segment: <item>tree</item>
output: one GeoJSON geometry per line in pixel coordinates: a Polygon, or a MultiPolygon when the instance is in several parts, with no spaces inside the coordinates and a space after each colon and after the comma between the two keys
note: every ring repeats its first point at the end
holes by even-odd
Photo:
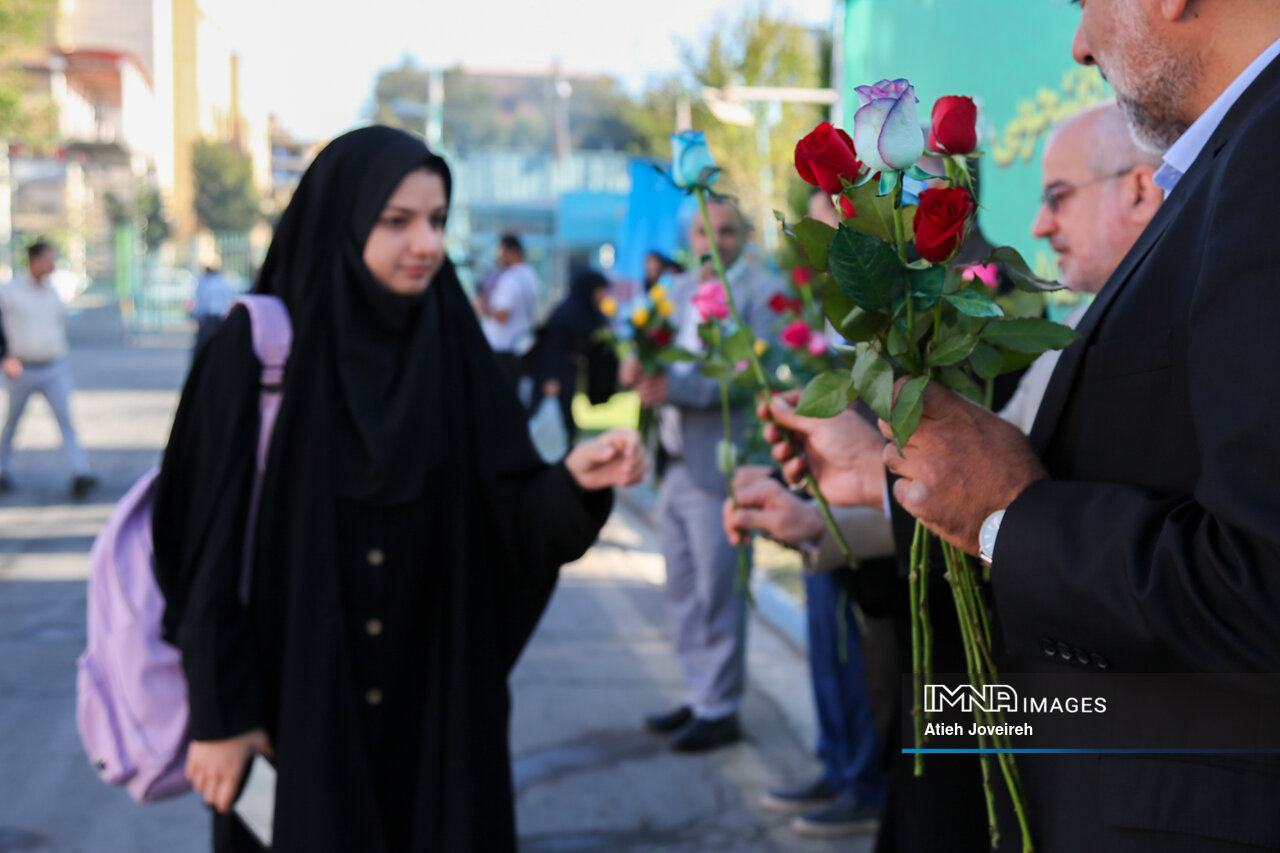
{"type": "Polygon", "coordinates": [[[193,168],[195,179],[195,211],[201,223],[214,232],[247,231],[260,219],[259,194],[254,183],[251,158],[229,145],[199,139],[193,146],[193,168]]]}
{"type": "Polygon", "coordinates": [[[164,213],[162,200],[159,191],[153,187],[143,185],[138,187],[131,199],[122,199],[113,192],[108,191],[105,196],[108,219],[113,226],[132,225],[138,229],[147,252],[153,252],[172,234],[172,227],[164,213]]]}
{"type": "Polygon", "coordinates": [[[47,137],[53,129],[52,106],[47,97],[28,91],[20,63],[21,48],[37,42],[54,15],[55,0],[0,0],[0,140],[38,138],[47,137]]]}
{"type": "Polygon", "coordinates": [[[829,70],[830,37],[788,18],[773,16],[763,3],[732,21],[720,20],[700,51],[687,43],[682,49],[682,60],[698,91],[690,99],[693,126],[707,133],[708,144],[723,172],[716,189],[740,198],[744,212],[753,213],[757,228],[773,227],[772,209],[787,210],[789,186],[795,182],[794,145],[821,120],[823,110],[816,105],[788,103],[778,105],[748,104],[758,124],[744,127],[722,123],[714,117],[700,96],[701,86],[825,87],[829,70]],[[773,188],[766,199],[765,188],[771,182],[773,188]]]}

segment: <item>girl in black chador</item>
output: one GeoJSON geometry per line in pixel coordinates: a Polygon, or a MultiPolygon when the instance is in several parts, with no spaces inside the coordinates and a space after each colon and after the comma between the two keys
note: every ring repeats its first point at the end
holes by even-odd
{"type": "Polygon", "coordinates": [[[557,466],[542,464],[529,441],[524,413],[478,327],[443,245],[452,178],[444,161],[407,133],[372,126],[340,136],[316,157],[280,221],[255,290],[284,300],[295,332],[257,517],[248,605],[237,594],[256,443],[259,375],[247,312],[237,307],[195,360],[179,406],[158,485],[154,523],[157,577],[166,596],[165,631],[182,651],[191,704],[187,771],[196,789],[215,809],[214,848],[220,852],[262,849],[228,810],[252,753],[268,753],[278,772],[272,850],[309,852],[514,851],[515,837],[508,749],[508,675],[552,594],[559,566],[580,556],[595,538],[611,507],[611,487],[637,481],[645,465],[634,433],[614,432],[577,447],[557,466]]]}

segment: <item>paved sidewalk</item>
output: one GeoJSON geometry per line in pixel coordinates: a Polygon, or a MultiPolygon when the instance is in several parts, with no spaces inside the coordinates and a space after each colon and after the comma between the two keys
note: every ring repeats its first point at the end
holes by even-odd
{"type": "MultiPolygon", "coordinates": [[[[567,568],[550,610],[513,676],[512,743],[522,849],[531,853],[661,851],[867,851],[869,839],[809,843],[790,834],[785,819],[759,812],[755,799],[768,786],[806,776],[816,767],[809,755],[813,727],[805,662],[795,647],[755,619],[751,629],[751,688],[743,709],[747,742],[703,756],[678,756],[638,727],[643,713],[679,700],[681,684],[665,633],[660,586],[662,564],[647,523],[621,504],[599,543],[584,559],[567,568]]],[[[74,661],[84,645],[85,575],[89,545],[118,497],[160,454],[189,357],[184,347],[107,347],[76,349],[71,360],[78,387],[72,410],[103,487],[84,502],[70,502],[55,425],[43,401],[32,404],[19,432],[18,491],[0,499],[0,732],[0,852],[166,853],[207,850],[207,816],[194,797],[143,808],[96,780],[81,751],[74,728],[74,661]]]]}

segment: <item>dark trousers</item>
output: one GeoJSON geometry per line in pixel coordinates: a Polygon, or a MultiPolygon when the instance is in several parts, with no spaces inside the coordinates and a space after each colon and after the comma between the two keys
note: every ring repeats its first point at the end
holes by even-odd
{"type": "Polygon", "coordinates": [[[827,783],[835,789],[850,793],[867,805],[878,808],[885,800],[885,784],[877,739],[877,729],[863,661],[861,638],[852,602],[849,597],[840,595],[841,587],[833,572],[805,573],[811,677],[819,732],[817,750],[827,783]],[[841,661],[840,646],[842,629],[844,633],[845,657],[841,661]]]}

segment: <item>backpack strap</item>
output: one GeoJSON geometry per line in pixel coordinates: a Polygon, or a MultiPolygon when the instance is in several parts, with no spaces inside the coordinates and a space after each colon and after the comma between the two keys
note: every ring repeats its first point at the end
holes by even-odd
{"type": "Polygon", "coordinates": [[[282,398],[285,367],[291,351],[292,339],[292,326],[287,309],[279,298],[268,295],[248,294],[236,298],[232,306],[243,305],[249,313],[251,323],[253,351],[261,364],[259,406],[260,412],[254,481],[245,534],[239,590],[241,601],[247,603],[252,569],[252,556],[258,506],[271,438],[282,398]]]}

